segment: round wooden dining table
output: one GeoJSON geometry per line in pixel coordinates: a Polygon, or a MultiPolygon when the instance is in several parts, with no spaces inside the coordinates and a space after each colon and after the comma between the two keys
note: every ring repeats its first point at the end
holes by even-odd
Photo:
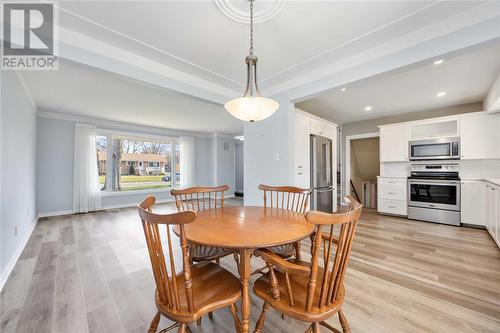
{"type": "Polygon", "coordinates": [[[304,239],[313,233],[314,225],[307,222],[303,214],[283,209],[254,206],[230,206],[197,212],[197,217],[195,221],[185,225],[186,236],[189,241],[204,245],[236,249],[240,255],[240,278],[242,286],[242,303],[241,307],[242,325],[242,333],[249,333],[250,302],[249,295],[249,281],[251,273],[251,255],[255,249],[264,248],[290,243],[304,239]]]}

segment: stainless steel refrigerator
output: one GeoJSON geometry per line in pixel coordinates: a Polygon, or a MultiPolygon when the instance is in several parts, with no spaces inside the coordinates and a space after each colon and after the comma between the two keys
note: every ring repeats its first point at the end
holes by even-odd
{"type": "Polygon", "coordinates": [[[313,190],[311,202],[311,210],[321,211],[331,213],[333,212],[333,201],[335,189],[333,185],[332,158],[332,140],[318,135],[311,135],[310,141],[311,149],[311,183],[313,190]]]}

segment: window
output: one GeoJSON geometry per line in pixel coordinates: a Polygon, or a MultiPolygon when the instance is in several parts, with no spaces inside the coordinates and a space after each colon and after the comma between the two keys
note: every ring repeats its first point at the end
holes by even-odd
{"type": "Polygon", "coordinates": [[[101,186],[101,190],[106,190],[106,182],[107,160],[107,136],[96,136],[97,163],[98,166],[99,182],[101,186]]]}
{"type": "Polygon", "coordinates": [[[168,188],[178,185],[180,178],[180,168],[179,164],[180,150],[179,144],[171,141],[156,140],[118,135],[110,135],[106,136],[97,136],[98,166],[101,185],[103,190],[114,191],[128,191],[154,189],[168,188]],[[107,149],[108,141],[111,151],[109,155],[110,163],[107,163],[108,155],[107,149]],[[108,176],[106,182],[106,173],[108,176]]]}

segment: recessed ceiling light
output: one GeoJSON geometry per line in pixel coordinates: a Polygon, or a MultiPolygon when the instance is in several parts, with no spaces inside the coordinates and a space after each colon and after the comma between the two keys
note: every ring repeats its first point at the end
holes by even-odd
{"type": "Polygon", "coordinates": [[[439,92],[435,95],[438,97],[442,97],[446,95],[448,93],[444,92],[439,92]]]}
{"type": "Polygon", "coordinates": [[[433,62],[435,63],[432,64],[436,65],[439,65],[443,63],[444,61],[444,59],[440,59],[433,62]]]}
{"type": "Polygon", "coordinates": [[[343,92],[347,91],[346,90],[346,87],[342,87],[340,90],[343,92]]]}
{"type": "Polygon", "coordinates": [[[363,109],[366,111],[371,111],[372,109],[372,107],[371,106],[367,106],[363,109]]]}

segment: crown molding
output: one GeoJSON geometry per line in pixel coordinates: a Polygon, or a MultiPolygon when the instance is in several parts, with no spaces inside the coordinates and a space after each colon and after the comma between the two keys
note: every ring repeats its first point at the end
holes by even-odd
{"type": "Polygon", "coordinates": [[[85,123],[96,124],[99,129],[106,130],[126,131],[151,135],[174,136],[191,136],[201,138],[208,138],[213,136],[213,133],[180,130],[144,125],[139,125],[130,123],[111,120],[75,114],[61,112],[57,112],[49,110],[38,110],[37,117],[76,122],[81,122],[85,123]]]}
{"type": "Polygon", "coordinates": [[[436,56],[440,56],[463,49],[500,40],[500,5],[493,3],[486,3],[472,10],[464,12],[393,40],[348,57],[343,58],[318,68],[312,69],[303,75],[293,75],[289,73],[279,81],[283,82],[265,89],[265,93],[269,96],[284,96],[296,102],[316,96],[330,89],[372,76],[430,59],[436,56]]]}

